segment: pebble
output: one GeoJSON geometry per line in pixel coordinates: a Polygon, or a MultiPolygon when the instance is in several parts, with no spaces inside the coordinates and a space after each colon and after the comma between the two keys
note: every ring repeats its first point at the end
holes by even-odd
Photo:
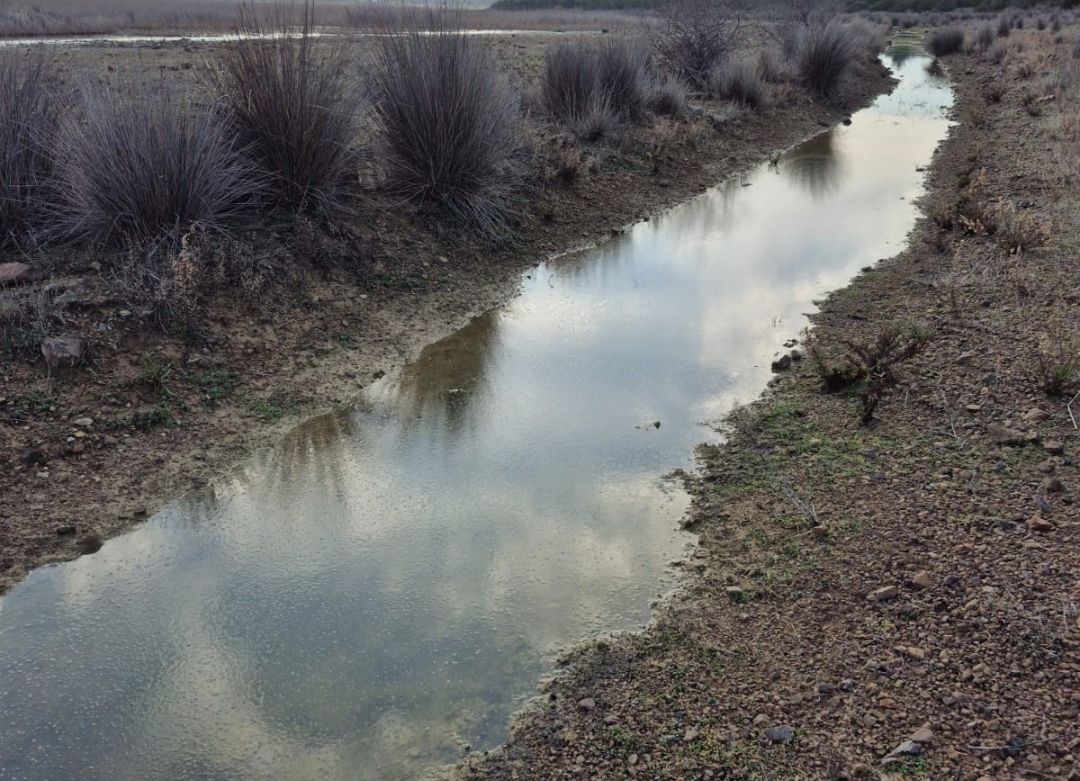
{"type": "Polygon", "coordinates": [[[789,725],[780,725],[768,729],[766,735],[772,743],[784,744],[790,743],[795,740],[795,729],[789,725]]]}
{"type": "Polygon", "coordinates": [[[613,725],[618,722],[618,718],[614,714],[609,714],[604,717],[603,721],[605,725],[613,725]]]}
{"type": "Polygon", "coordinates": [[[926,589],[931,587],[932,583],[929,575],[927,571],[923,570],[914,575],[911,580],[912,584],[921,589],[926,589]]]}
{"type": "Polygon", "coordinates": [[[697,728],[688,728],[683,737],[683,742],[688,743],[692,742],[698,738],[700,734],[700,730],[697,728]]]}
{"type": "Polygon", "coordinates": [[[1042,489],[1047,493],[1059,493],[1063,491],[1063,485],[1060,479],[1053,477],[1046,477],[1042,482],[1042,489]]]}
{"type": "Polygon", "coordinates": [[[911,740],[905,740],[895,748],[882,760],[882,764],[888,764],[897,761],[902,757],[907,756],[918,756],[921,752],[919,745],[915,742],[911,740]]]}
{"type": "Polygon", "coordinates": [[[882,602],[897,598],[899,591],[895,585],[892,585],[879,588],[870,594],[868,597],[871,601],[882,602]]]}
{"type": "Polygon", "coordinates": [[[76,530],[74,526],[67,524],[56,526],[55,531],[57,535],[64,536],[73,534],[76,530]]]}
{"type": "Polygon", "coordinates": [[[580,710],[588,712],[595,709],[596,705],[595,699],[591,698],[584,698],[577,703],[577,706],[580,710]]]}
{"type": "Polygon", "coordinates": [[[758,713],[754,718],[752,723],[756,726],[760,726],[769,721],[769,717],[763,713],[758,713]]]}
{"type": "Polygon", "coordinates": [[[1027,523],[1027,527],[1032,531],[1045,533],[1054,530],[1054,525],[1040,516],[1036,515],[1028,519],[1027,523]]]}
{"type": "Polygon", "coordinates": [[[924,726],[911,735],[909,739],[911,741],[918,744],[924,744],[931,743],[933,739],[933,735],[932,731],[928,726],[924,726]]]}
{"type": "Polygon", "coordinates": [[[87,417],[84,417],[73,420],[73,425],[83,428],[87,428],[93,426],[94,422],[92,418],[87,417]]]}
{"type": "Polygon", "coordinates": [[[1053,455],[1061,455],[1064,451],[1064,444],[1059,441],[1047,441],[1043,446],[1045,451],[1053,455]]]}

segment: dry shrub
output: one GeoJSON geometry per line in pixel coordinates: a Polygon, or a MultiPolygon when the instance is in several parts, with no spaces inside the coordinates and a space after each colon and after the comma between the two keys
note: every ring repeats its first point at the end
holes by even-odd
{"type": "Polygon", "coordinates": [[[341,208],[348,183],[356,181],[357,165],[354,147],[359,101],[350,79],[351,61],[342,39],[335,37],[328,43],[316,37],[314,1],[297,2],[280,0],[268,6],[245,2],[240,5],[236,39],[220,51],[216,81],[236,134],[267,173],[275,200],[280,206],[297,212],[310,207],[323,210],[341,208]]]}
{"type": "Polygon", "coordinates": [[[654,34],[654,46],[661,63],[670,73],[695,89],[706,89],[713,69],[722,63],[737,46],[742,35],[742,20],[739,12],[727,3],[716,0],[668,0],[661,9],[661,18],[654,34]]]}
{"type": "Polygon", "coordinates": [[[660,115],[680,119],[685,118],[689,110],[689,98],[686,86],[673,77],[665,76],[655,82],[650,104],[651,110],[660,115]]]}
{"type": "Polygon", "coordinates": [[[938,28],[930,34],[925,45],[927,50],[935,57],[946,56],[960,52],[963,48],[965,37],[963,30],[957,27],[938,28]]]}
{"type": "Polygon", "coordinates": [[[995,37],[995,32],[993,24],[989,22],[985,22],[977,28],[972,39],[974,48],[980,51],[987,51],[993,45],[995,37]]]}
{"type": "Polygon", "coordinates": [[[0,49],[0,248],[26,245],[30,241],[41,214],[42,192],[51,175],[52,161],[50,150],[58,127],[61,107],[64,101],[57,91],[54,61],[46,54],[46,47],[38,47],[30,52],[24,53],[15,49],[0,49]]]}
{"type": "Polygon", "coordinates": [[[545,68],[541,86],[543,104],[550,115],[561,122],[572,124],[587,113],[597,101],[600,91],[598,66],[593,48],[586,43],[565,41],[557,44],[547,50],[545,57],[545,68]]]}
{"type": "Polygon", "coordinates": [[[488,50],[480,39],[464,33],[448,14],[416,12],[407,14],[405,31],[379,36],[371,69],[371,82],[379,133],[385,149],[390,189],[408,200],[437,207],[468,228],[488,238],[501,239],[509,235],[509,219],[525,174],[525,141],[519,118],[519,97],[497,72],[488,50]]]}
{"type": "Polygon", "coordinates": [[[550,115],[571,126],[579,124],[586,118],[604,111],[628,120],[637,121],[647,114],[653,87],[649,49],[641,40],[609,38],[600,42],[569,41],[558,44],[548,50],[541,88],[545,107],[550,115]]]}
{"type": "Polygon", "coordinates": [[[91,84],[82,90],[84,115],[81,122],[71,122],[60,137],[57,155],[56,189],[50,233],[63,237],[105,243],[140,246],[174,242],[196,222],[217,230],[243,222],[251,218],[263,181],[257,166],[239,147],[218,109],[198,104],[172,82],[151,83],[138,76],[110,88],[91,84]]]}
{"type": "Polygon", "coordinates": [[[55,305],[51,303],[46,293],[41,290],[0,291],[0,358],[6,359],[12,362],[36,360],[41,355],[40,350],[42,341],[49,336],[55,305]]]}
{"type": "Polygon", "coordinates": [[[763,80],[772,84],[782,84],[788,82],[791,77],[790,65],[781,52],[773,46],[766,46],[758,50],[756,66],[758,72],[763,80]]]}
{"type": "Polygon", "coordinates": [[[843,79],[856,57],[856,48],[847,30],[837,22],[833,21],[823,26],[803,29],[798,36],[795,58],[796,69],[800,79],[808,89],[824,97],[835,97],[843,79]]]}
{"type": "Polygon", "coordinates": [[[646,116],[651,90],[651,53],[647,44],[640,39],[608,38],[598,45],[599,70],[598,74],[599,88],[606,95],[613,110],[623,118],[636,121],[646,116]]]}
{"type": "Polygon", "coordinates": [[[1036,376],[1041,389],[1049,396],[1058,397],[1074,392],[1080,378],[1080,337],[1074,329],[1065,326],[1065,320],[1059,312],[1055,312],[1047,321],[1047,331],[1041,336],[1035,356],[1035,364],[1036,376]]]}
{"type": "Polygon", "coordinates": [[[758,111],[764,104],[766,84],[755,64],[745,60],[729,60],[713,69],[710,80],[713,93],[722,100],[730,101],[758,111]]]}

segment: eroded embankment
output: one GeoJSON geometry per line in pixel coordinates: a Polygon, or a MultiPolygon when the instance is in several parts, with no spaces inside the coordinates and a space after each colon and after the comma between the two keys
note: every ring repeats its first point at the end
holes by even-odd
{"type": "Polygon", "coordinates": [[[948,60],[956,88],[955,127],[935,157],[921,221],[906,252],[882,263],[824,301],[806,352],[759,402],[731,416],[729,445],[702,452],[693,520],[702,542],[683,590],[642,634],[606,639],[581,652],[518,722],[504,749],[465,761],[457,772],[469,778],[869,778],[888,773],[907,778],[1075,777],[1077,695],[1077,483],[1076,378],[1077,340],[1075,260],[1080,230],[1074,155],[1060,129],[1076,111],[1068,40],[1030,32],[1002,66],[966,54],[948,60]],[[827,395],[821,391],[826,376],[839,386],[868,371],[871,379],[827,395]]]}
{"type": "MultiPolygon", "coordinates": [[[[600,144],[580,147],[578,177],[572,186],[539,190],[514,247],[498,250],[441,232],[422,210],[404,209],[397,200],[373,191],[357,218],[326,225],[290,224],[266,239],[253,263],[272,279],[256,294],[227,290],[210,303],[200,335],[193,343],[157,331],[148,312],[130,304],[112,282],[109,267],[88,256],[34,258],[49,295],[72,301],[63,312],[64,328],[91,336],[92,365],[73,374],[53,378],[40,366],[18,365],[0,379],[0,437],[7,445],[0,456],[0,591],[9,587],[34,566],[80,555],[144,519],[165,502],[221,473],[254,449],[267,445],[301,418],[316,415],[353,398],[370,379],[415,357],[421,348],[513,294],[521,271],[548,255],[591,242],[752,166],[769,154],[833,123],[889,86],[888,74],[875,61],[860,74],[847,107],[830,106],[784,84],[763,111],[717,126],[705,115],[684,123],[659,119],[646,127],[629,127],[600,144]]],[[[536,69],[550,37],[494,41],[504,63],[536,69]]],[[[198,44],[184,44],[147,53],[154,64],[199,80],[198,44]]],[[[144,55],[137,47],[76,51],[69,76],[90,61],[102,70],[144,55]]]]}

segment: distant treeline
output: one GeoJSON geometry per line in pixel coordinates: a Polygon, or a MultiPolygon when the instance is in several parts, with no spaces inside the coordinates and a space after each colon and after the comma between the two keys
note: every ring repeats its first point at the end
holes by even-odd
{"type": "MultiPolygon", "coordinates": [[[[1024,8],[1047,7],[1070,8],[1080,6],[1080,0],[1054,0],[1039,2],[1034,0],[849,0],[844,5],[851,11],[915,12],[933,11],[940,12],[967,9],[975,11],[998,11],[1008,8],[1024,8]]],[[[630,11],[635,10],[652,10],[662,7],[666,0],[497,0],[490,8],[504,10],[569,9],[630,11]]]]}

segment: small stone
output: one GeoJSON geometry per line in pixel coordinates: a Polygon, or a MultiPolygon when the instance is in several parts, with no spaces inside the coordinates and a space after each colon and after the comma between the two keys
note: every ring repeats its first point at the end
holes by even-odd
{"type": "Polygon", "coordinates": [[[730,586],[725,588],[725,592],[730,599],[736,600],[743,596],[744,590],[739,586],[730,586]]]}
{"type": "Polygon", "coordinates": [[[911,582],[913,585],[921,589],[927,589],[931,587],[932,583],[928,572],[924,570],[917,573],[912,577],[911,582]]]}
{"type": "Polygon", "coordinates": [[[1048,459],[1041,462],[1037,465],[1038,471],[1044,474],[1053,474],[1056,470],[1056,464],[1052,461],[1048,459]]]}
{"type": "Polygon", "coordinates": [[[977,404],[968,404],[965,408],[967,412],[972,413],[976,413],[981,411],[983,405],[977,404]]]}
{"type": "Polygon", "coordinates": [[[804,358],[803,352],[799,349],[793,349],[789,351],[789,355],[792,361],[800,361],[804,358]]]}
{"type": "Polygon", "coordinates": [[[1023,432],[1003,425],[998,423],[991,423],[987,428],[987,432],[992,442],[996,444],[1008,446],[1023,446],[1028,440],[1023,432]]]}
{"type": "Polygon", "coordinates": [[[1026,524],[1029,530],[1043,533],[1051,531],[1054,529],[1054,525],[1040,516],[1036,515],[1028,519],[1026,524]]]}
{"type": "Polygon", "coordinates": [[[688,743],[692,742],[698,738],[700,734],[700,730],[697,728],[688,728],[683,737],[683,742],[688,743]]]}
{"type": "Polygon", "coordinates": [[[825,538],[829,536],[829,528],[823,524],[815,525],[811,530],[814,536],[818,538],[825,538]]]}
{"type": "Polygon", "coordinates": [[[90,533],[79,539],[76,543],[76,547],[83,555],[87,555],[95,553],[100,550],[103,544],[102,538],[97,533],[90,533]]]}
{"type": "Polygon", "coordinates": [[[603,724],[610,726],[618,723],[618,718],[612,714],[604,715],[603,724]]]}
{"type": "Polygon", "coordinates": [[[909,737],[909,740],[917,744],[927,744],[932,742],[933,738],[932,730],[927,726],[923,726],[909,737]]]}
{"type": "Polygon", "coordinates": [[[795,740],[796,734],[794,728],[789,725],[780,725],[768,729],[766,733],[769,740],[774,743],[781,744],[788,744],[795,740]]]}
{"type": "Polygon", "coordinates": [[[882,760],[882,764],[888,764],[896,761],[905,756],[918,756],[921,752],[920,746],[915,742],[911,740],[905,740],[895,748],[882,760]]]}
{"type": "Polygon", "coordinates": [[[1060,479],[1053,477],[1048,477],[1043,480],[1041,485],[1043,490],[1049,494],[1063,492],[1063,485],[1060,479]]]}
{"type": "Polygon", "coordinates": [[[17,285],[33,280],[33,267],[27,264],[18,262],[10,262],[8,263],[0,263],[0,287],[10,285],[17,285]]]}
{"type": "Polygon", "coordinates": [[[779,372],[784,371],[790,368],[792,362],[791,355],[785,354],[771,364],[771,370],[774,372],[779,372]]]}
{"type": "Polygon", "coordinates": [[[92,418],[86,417],[74,419],[73,425],[83,428],[88,428],[93,426],[94,422],[92,418]]]}
{"type": "Polygon", "coordinates": [[[912,646],[910,646],[905,649],[905,653],[912,658],[919,660],[924,660],[926,656],[926,652],[922,649],[912,646]]]}
{"type": "Polygon", "coordinates": [[[897,597],[899,592],[895,585],[888,585],[880,588],[871,593],[868,598],[872,601],[879,602],[888,601],[897,597]]]}
{"type": "Polygon", "coordinates": [[[1021,421],[1028,424],[1035,424],[1040,423],[1046,420],[1050,417],[1049,413],[1037,407],[1029,410],[1021,415],[1021,421]]]}
{"type": "Polygon", "coordinates": [[[55,533],[60,536],[65,536],[73,534],[76,530],[74,526],[67,524],[56,526],[55,533]]]}
{"type": "Polygon", "coordinates": [[[1064,453],[1064,444],[1059,441],[1049,441],[1044,443],[1044,450],[1052,455],[1060,455],[1064,453]]]}
{"type": "Polygon", "coordinates": [[[86,359],[88,351],[88,343],[85,337],[76,333],[66,333],[59,337],[44,339],[41,344],[41,352],[49,368],[74,367],[81,363],[86,359]]]}
{"type": "Polygon", "coordinates": [[[753,720],[753,724],[756,726],[761,726],[769,721],[769,717],[763,713],[758,713],[753,720]]]}
{"type": "Polygon", "coordinates": [[[580,700],[577,704],[577,706],[580,710],[588,712],[594,710],[596,706],[595,699],[591,698],[585,698],[580,700]]]}
{"type": "Polygon", "coordinates": [[[629,766],[633,766],[638,764],[639,758],[638,754],[634,753],[629,756],[627,761],[629,766]]]}
{"type": "Polygon", "coordinates": [[[842,691],[846,692],[850,692],[854,690],[856,685],[853,679],[844,679],[839,683],[838,688],[842,691]]]}
{"type": "Polygon", "coordinates": [[[106,435],[102,441],[103,445],[108,447],[112,447],[118,445],[119,441],[114,437],[106,435]]]}

